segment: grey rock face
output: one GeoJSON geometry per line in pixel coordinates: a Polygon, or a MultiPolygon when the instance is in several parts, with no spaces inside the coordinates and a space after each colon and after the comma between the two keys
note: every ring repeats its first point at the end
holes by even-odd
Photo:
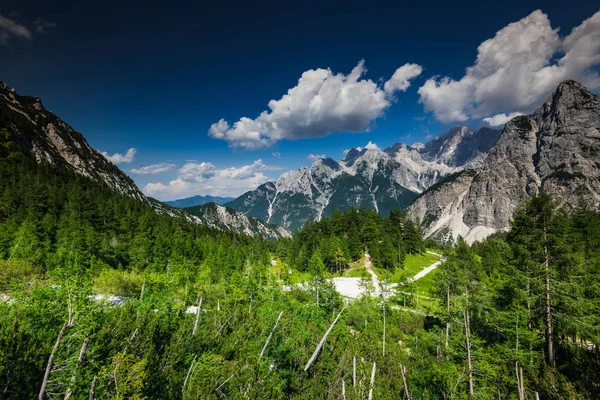
{"type": "Polygon", "coordinates": [[[203,205],[183,209],[195,222],[207,225],[218,229],[232,231],[245,234],[251,236],[261,236],[267,239],[277,239],[291,236],[291,233],[286,229],[280,226],[268,224],[257,218],[250,217],[239,211],[214,203],[208,203],[203,205]]]}
{"type": "Polygon", "coordinates": [[[507,123],[498,141],[480,167],[455,179],[450,179],[423,193],[408,209],[412,217],[421,221],[427,235],[431,235],[455,239],[460,235],[470,242],[482,239],[494,232],[508,228],[513,214],[521,202],[542,190],[552,195],[568,208],[577,205],[582,199],[597,208],[600,202],[600,99],[575,81],[564,81],[544,105],[532,115],[517,117],[507,123]]]}

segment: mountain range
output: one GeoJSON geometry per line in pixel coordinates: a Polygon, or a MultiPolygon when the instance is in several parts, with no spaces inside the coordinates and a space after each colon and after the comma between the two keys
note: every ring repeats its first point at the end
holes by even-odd
{"type": "Polygon", "coordinates": [[[235,199],[231,197],[223,197],[206,195],[206,196],[197,195],[191,197],[170,201],[165,201],[164,203],[173,207],[180,208],[184,208],[198,206],[203,205],[209,203],[214,203],[222,205],[231,201],[235,199]]]}
{"type": "Polygon", "coordinates": [[[266,183],[226,204],[247,214],[290,229],[301,228],[307,221],[329,215],[336,208],[365,207],[375,209],[386,216],[394,208],[405,208],[424,191],[445,177],[469,167],[479,166],[498,138],[501,131],[483,127],[474,133],[466,127],[456,126],[445,135],[425,144],[417,143],[411,146],[399,143],[382,150],[375,148],[350,149],[343,160],[337,161],[330,158],[318,159],[312,166],[285,173],[276,181],[266,183]]]}
{"type": "Polygon", "coordinates": [[[564,81],[542,106],[531,115],[515,117],[501,130],[482,128],[474,132],[463,126],[455,126],[448,133],[425,144],[417,143],[410,145],[399,143],[382,150],[374,146],[349,150],[344,159],[320,158],[311,166],[284,173],[277,181],[267,183],[234,199],[196,196],[165,204],[145,196],[128,176],[87,143],[84,137],[55,115],[44,108],[39,98],[19,95],[4,82],[0,82],[0,133],[16,144],[21,152],[41,164],[70,172],[105,185],[115,191],[130,196],[151,207],[158,213],[185,218],[192,222],[226,230],[270,238],[289,237],[291,230],[300,228],[309,220],[319,220],[337,208],[372,208],[385,215],[395,208],[407,209],[409,216],[420,223],[426,236],[455,241],[460,236],[471,242],[508,228],[513,214],[522,201],[542,191],[549,193],[567,208],[584,203],[597,209],[600,204],[600,98],[575,81],[564,81]]]}
{"type": "Polygon", "coordinates": [[[479,167],[464,170],[429,188],[407,208],[411,218],[420,220],[426,235],[455,240],[461,235],[468,242],[479,240],[497,231],[508,229],[513,213],[522,201],[542,191],[551,195],[563,206],[569,208],[584,204],[596,208],[600,205],[600,98],[575,81],[570,80],[562,83],[543,105],[531,115],[515,117],[505,125],[499,140],[479,167]]]}
{"type": "Polygon", "coordinates": [[[192,222],[250,235],[261,235],[267,238],[277,238],[291,235],[288,231],[280,227],[270,225],[232,209],[214,205],[191,210],[192,215],[159,202],[144,195],[130,178],[104,156],[88,144],[83,135],[77,132],[55,115],[44,108],[40,99],[36,97],[22,96],[0,80],[0,134],[8,135],[7,140],[16,144],[21,153],[51,168],[66,170],[107,186],[114,191],[131,196],[145,204],[153,207],[156,212],[177,217],[182,215],[192,222]]]}

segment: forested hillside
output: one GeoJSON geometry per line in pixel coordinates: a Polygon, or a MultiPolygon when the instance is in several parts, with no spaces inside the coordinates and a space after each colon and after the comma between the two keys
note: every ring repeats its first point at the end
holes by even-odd
{"type": "Polygon", "coordinates": [[[272,242],[190,224],[185,217],[160,216],[148,205],[66,170],[48,168],[21,154],[9,140],[0,142],[0,399],[129,399],[210,398],[459,399],[534,399],[597,398],[600,394],[600,285],[600,215],[585,209],[563,214],[547,196],[539,196],[522,205],[508,233],[494,236],[471,248],[463,242],[445,251],[446,262],[428,276],[429,283],[402,281],[395,287],[387,286],[387,274],[410,270],[409,262],[435,244],[423,241],[417,225],[395,210],[385,219],[371,210],[347,210],[310,224],[290,238],[272,242]],[[367,249],[380,276],[383,295],[349,301],[341,297],[326,279],[360,266],[367,249]],[[289,275],[303,277],[301,282],[286,284],[289,275]],[[417,285],[426,295],[413,296],[417,285]]]}
{"type": "Polygon", "coordinates": [[[373,210],[362,208],[342,211],[336,209],[331,216],[323,218],[320,222],[311,221],[291,239],[280,241],[278,247],[278,255],[300,271],[306,271],[316,263],[322,264],[329,273],[340,272],[354,262],[358,261],[364,256],[365,250],[369,251],[374,264],[381,268],[391,271],[402,266],[406,254],[423,252],[425,248],[422,236],[417,225],[402,212],[394,210],[385,218],[373,210]]]}

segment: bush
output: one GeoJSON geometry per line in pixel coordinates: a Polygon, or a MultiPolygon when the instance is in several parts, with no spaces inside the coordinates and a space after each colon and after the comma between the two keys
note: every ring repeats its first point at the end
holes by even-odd
{"type": "Polygon", "coordinates": [[[38,268],[27,261],[23,260],[12,260],[10,261],[0,260],[0,290],[5,290],[13,283],[28,279],[38,272],[38,268]]]}
{"type": "Polygon", "coordinates": [[[124,271],[108,268],[102,270],[99,276],[94,279],[94,287],[95,291],[102,294],[129,297],[135,297],[139,295],[143,284],[144,278],[134,271],[124,271]]]}

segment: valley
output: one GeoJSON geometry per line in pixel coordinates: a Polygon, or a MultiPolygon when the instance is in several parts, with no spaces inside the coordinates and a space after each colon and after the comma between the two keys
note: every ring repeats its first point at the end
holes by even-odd
{"type": "Polygon", "coordinates": [[[597,285],[600,268],[600,215],[598,211],[598,167],[600,104],[598,97],[574,81],[565,81],[535,114],[512,118],[502,131],[453,128],[447,135],[416,147],[399,144],[387,149],[352,149],[341,162],[321,157],[310,167],[287,173],[222,206],[213,202],[177,208],[144,195],[127,175],[87,143],[84,137],[42,106],[40,99],[19,95],[0,84],[0,391],[2,399],[101,398],[117,399],[174,398],[299,398],[378,399],[415,398],[595,398],[599,396],[600,292],[597,285]]]}

